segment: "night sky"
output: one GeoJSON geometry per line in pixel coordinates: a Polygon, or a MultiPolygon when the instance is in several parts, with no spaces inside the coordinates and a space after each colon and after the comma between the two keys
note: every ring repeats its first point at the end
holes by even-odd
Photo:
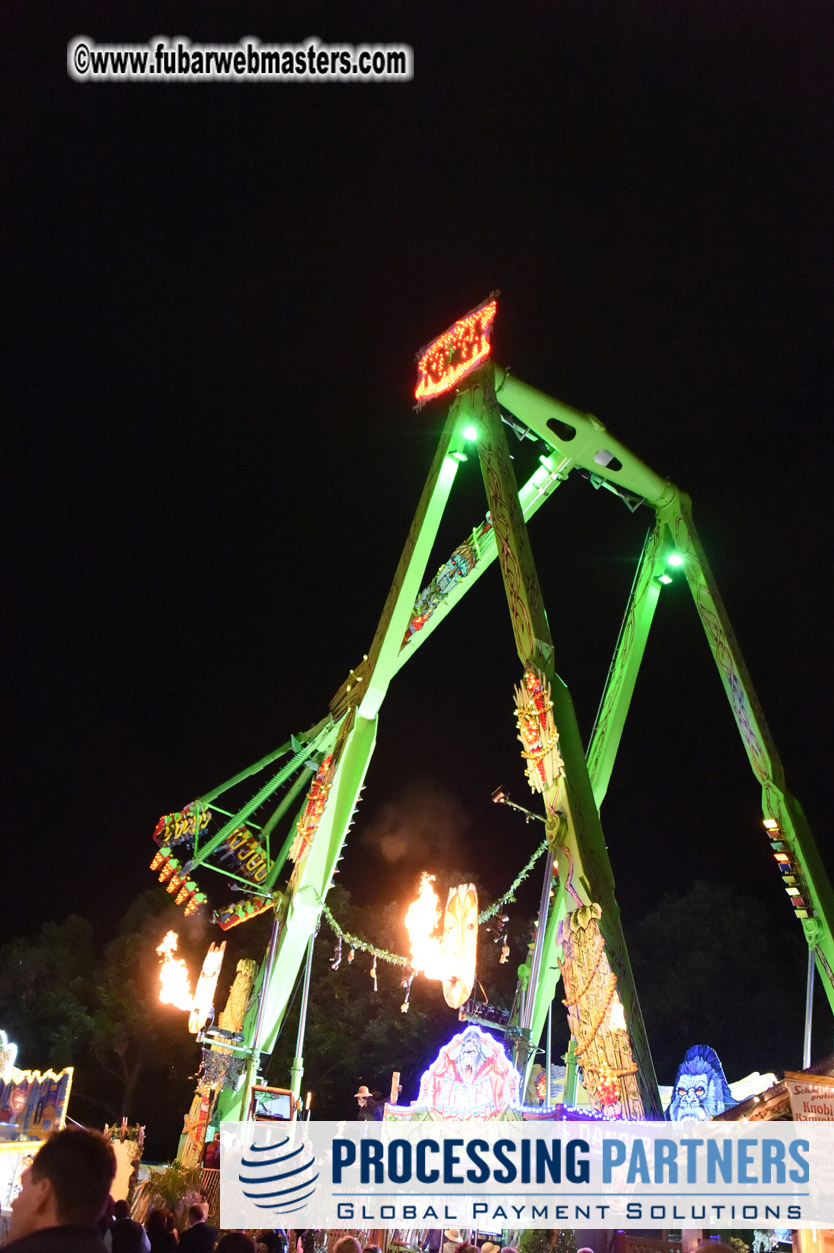
{"type": "MultiPolygon", "coordinates": [[[[368,647],[445,418],[443,400],[413,412],[414,352],[495,289],[501,289],[494,357],[525,381],[599,419],[652,468],[684,488],[787,774],[829,862],[831,258],[834,9],[813,0],[700,3],[356,4],[144,6],[69,3],[2,6],[5,421],[3,876],[0,941],[76,911],[94,916],[106,935],[150,878],[154,823],[324,717],[330,697],[368,647]],[[77,84],[66,75],[66,43],[81,33],[105,43],[184,34],[196,41],[399,41],[414,47],[414,81],[390,84],[77,84]]],[[[341,877],[368,911],[393,896],[409,900],[418,869],[477,871],[492,900],[504,891],[541,835],[489,801],[498,783],[527,804],[511,694],[521,675],[496,564],[393,682],[341,877]],[[392,835],[407,837],[409,856],[386,861],[392,835]]],[[[762,831],[759,795],[683,578],[664,592],[603,815],[626,934],[663,894],[705,877],[760,898],[790,932],[795,925],[762,831]]],[[[652,519],[574,476],[535,517],[530,532],[562,675],[589,735],[641,544],[652,519]]],[[[426,581],[487,510],[477,460],[462,468],[426,581]]]]}

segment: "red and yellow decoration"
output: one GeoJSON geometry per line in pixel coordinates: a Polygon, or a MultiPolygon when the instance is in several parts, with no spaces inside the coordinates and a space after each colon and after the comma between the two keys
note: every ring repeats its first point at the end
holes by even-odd
{"type": "Polygon", "coordinates": [[[225,931],[265,912],[273,906],[273,899],[268,896],[245,896],[234,902],[223,909],[214,911],[212,915],[212,921],[225,931]]]}
{"type": "Polygon", "coordinates": [[[167,893],[175,895],[175,903],[180,906],[184,906],[184,916],[190,916],[207,903],[207,896],[198,890],[196,882],[186,876],[180,862],[167,847],[162,847],[154,856],[150,865],[151,870],[158,871],[159,882],[165,884],[167,893]]]}
{"type": "Polygon", "coordinates": [[[332,780],[333,754],[328,754],[322,761],[307,796],[304,808],[298,822],[295,837],[288,856],[298,865],[309,848],[317,830],[327,802],[332,780]]]}
{"type": "Polygon", "coordinates": [[[531,665],[524,671],[523,682],[515,691],[518,737],[523,746],[522,756],[528,763],[525,770],[531,789],[535,792],[544,793],[556,779],[564,775],[564,764],[558,748],[559,736],[553,718],[550,685],[531,665]]]}
{"type": "Polygon", "coordinates": [[[491,352],[490,334],[497,310],[497,302],[493,297],[467,314],[421,351],[418,360],[418,382],[414,395],[420,404],[453,388],[459,380],[476,368],[491,352]]]}
{"type": "Polygon", "coordinates": [[[237,864],[235,868],[237,872],[258,885],[266,878],[271,864],[258,838],[244,824],[231,831],[219,848],[223,851],[228,850],[233,853],[237,864]]]}
{"type": "Polygon", "coordinates": [[[645,1113],[636,1078],[637,1072],[615,974],[610,967],[598,921],[601,916],[600,905],[581,906],[567,915],[561,924],[560,935],[563,951],[560,967],[566,994],[565,999],[571,1033],[576,1043],[576,1057],[582,1068],[584,1085],[593,1104],[608,1118],[644,1119],[645,1113]]]}
{"type": "Polygon", "coordinates": [[[181,840],[194,837],[198,830],[203,830],[211,820],[211,811],[207,809],[196,810],[190,804],[181,811],[162,816],[158,822],[153,835],[155,842],[162,846],[181,840]]]}

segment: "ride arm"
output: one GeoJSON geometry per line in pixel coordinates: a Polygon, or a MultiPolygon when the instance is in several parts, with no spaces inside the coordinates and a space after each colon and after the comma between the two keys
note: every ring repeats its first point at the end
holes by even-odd
{"type": "Polygon", "coordinates": [[[244,1117],[254,1067],[260,1055],[273,1051],[308,944],[317,924],[356,807],[376,740],[378,712],[395,669],[394,664],[459,464],[452,453],[461,444],[458,405],[452,405],[362,673],[354,672],[331,700],[332,727],[339,729],[333,753],[330,787],[318,823],[307,847],[299,853],[288,889],[284,915],[277,917],[274,940],[260,971],[254,999],[244,1023],[244,1044],[250,1052],[249,1074],[241,1092],[221,1091],[217,1118],[244,1117]]]}
{"type": "Polygon", "coordinates": [[[834,1011],[834,892],[800,803],[786,788],[783,768],[693,521],[690,498],[677,489],[673,499],[658,511],[658,517],[668,528],[676,551],[683,559],[684,572],[752,769],[761,786],[763,813],[794,909],[801,922],[829,1000],[834,1011]]]}

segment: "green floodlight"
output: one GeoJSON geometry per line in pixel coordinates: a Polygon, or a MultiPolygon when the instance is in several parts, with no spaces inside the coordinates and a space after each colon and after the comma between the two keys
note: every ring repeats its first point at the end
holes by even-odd
{"type": "Polygon", "coordinates": [[[473,424],[468,424],[464,429],[462,433],[465,440],[475,442],[478,438],[478,428],[473,424]]]}
{"type": "Polygon", "coordinates": [[[667,564],[673,567],[679,567],[683,565],[684,559],[678,552],[672,552],[667,559],[667,564]]]}
{"type": "Polygon", "coordinates": [[[463,451],[459,450],[451,454],[453,458],[460,462],[464,462],[467,461],[467,456],[463,451]]]}
{"type": "Polygon", "coordinates": [[[658,581],[662,584],[667,585],[672,583],[672,579],[669,575],[664,573],[658,577],[658,581]]]}

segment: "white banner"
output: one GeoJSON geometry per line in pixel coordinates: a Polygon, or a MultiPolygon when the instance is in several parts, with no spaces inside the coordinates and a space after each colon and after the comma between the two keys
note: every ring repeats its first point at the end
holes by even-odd
{"type": "Polygon", "coordinates": [[[787,1071],[785,1075],[785,1082],[788,1089],[793,1118],[798,1122],[819,1122],[834,1121],[834,1078],[827,1076],[810,1076],[806,1073],[787,1071]]]}
{"type": "Polygon", "coordinates": [[[224,1228],[294,1227],[331,1228],[478,1227],[482,1229],[591,1227],[596,1229],[694,1227],[709,1228],[834,1227],[834,1125],[781,1123],[500,1122],[460,1125],[426,1121],[387,1123],[223,1123],[221,1129],[221,1223],[224,1228]]]}

